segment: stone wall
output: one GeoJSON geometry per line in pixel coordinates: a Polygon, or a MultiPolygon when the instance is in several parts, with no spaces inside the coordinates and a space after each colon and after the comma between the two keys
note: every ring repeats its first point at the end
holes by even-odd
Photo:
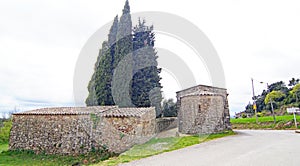
{"type": "Polygon", "coordinates": [[[59,115],[55,116],[47,115],[13,115],[13,124],[10,135],[10,142],[9,146],[11,150],[21,149],[32,150],[38,153],[44,152],[50,154],[75,154],[84,153],[88,152],[91,148],[92,142],[91,143],[92,130],[91,126],[92,126],[89,115],[59,115]]]}
{"type": "Polygon", "coordinates": [[[114,112],[105,114],[105,113],[96,111],[88,113],[87,112],[75,114],[74,113],[70,114],[66,113],[62,114],[57,114],[54,112],[47,114],[13,114],[13,125],[11,130],[9,148],[12,150],[21,149],[32,150],[37,153],[58,154],[63,154],[74,155],[87,153],[93,149],[105,147],[111,152],[120,153],[128,149],[136,144],[143,143],[154,137],[156,133],[155,110],[154,108],[148,108],[142,112],[135,108],[134,107],[131,113],[128,109],[122,115],[122,108],[114,112]],[[141,113],[136,115],[135,116],[134,111],[141,113]]]}
{"type": "Polygon", "coordinates": [[[205,134],[216,133],[231,129],[229,112],[227,96],[228,95],[226,89],[213,87],[203,85],[199,85],[194,87],[186,89],[177,93],[178,114],[179,128],[179,132],[187,134],[205,134]]]}
{"type": "Polygon", "coordinates": [[[120,118],[114,117],[105,117],[100,123],[99,132],[103,132],[97,141],[113,150],[115,153],[119,153],[123,152],[131,147],[136,144],[141,144],[146,142],[155,136],[155,132],[156,124],[155,119],[156,115],[154,110],[145,114],[141,118],[131,117],[124,117],[120,118]]]}
{"type": "Polygon", "coordinates": [[[156,131],[157,133],[170,129],[178,127],[178,122],[177,117],[164,117],[162,118],[157,118],[156,121],[156,131]]]}

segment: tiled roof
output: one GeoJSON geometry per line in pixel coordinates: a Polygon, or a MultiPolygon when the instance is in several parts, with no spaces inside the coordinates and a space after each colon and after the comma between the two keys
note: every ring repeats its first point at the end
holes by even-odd
{"type": "Polygon", "coordinates": [[[60,107],[44,108],[33,110],[17,113],[12,114],[15,115],[86,115],[94,113],[104,117],[139,117],[148,111],[154,109],[154,107],[142,108],[136,108],[132,107],[128,108],[120,108],[117,106],[92,106],[88,107],[60,107]]]}

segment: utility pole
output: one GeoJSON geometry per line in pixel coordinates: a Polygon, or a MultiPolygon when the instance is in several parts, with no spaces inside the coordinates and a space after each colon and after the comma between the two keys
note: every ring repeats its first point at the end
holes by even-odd
{"type": "Polygon", "coordinates": [[[256,101],[255,103],[255,98],[254,87],[253,78],[251,78],[252,84],[253,100],[253,108],[255,112],[256,122],[257,123],[258,123],[257,110],[256,101]]]}

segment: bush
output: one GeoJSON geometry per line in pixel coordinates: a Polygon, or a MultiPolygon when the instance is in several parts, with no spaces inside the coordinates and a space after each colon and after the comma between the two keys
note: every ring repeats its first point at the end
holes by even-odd
{"type": "Polygon", "coordinates": [[[257,117],[263,117],[264,115],[260,112],[258,112],[257,115],[257,117]]]}
{"type": "Polygon", "coordinates": [[[10,118],[9,120],[8,120],[3,123],[3,127],[0,128],[0,144],[3,144],[8,143],[9,139],[9,136],[12,125],[12,122],[10,118]]]}
{"type": "Polygon", "coordinates": [[[243,113],[242,116],[242,118],[247,118],[247,115],[243,113]]]}

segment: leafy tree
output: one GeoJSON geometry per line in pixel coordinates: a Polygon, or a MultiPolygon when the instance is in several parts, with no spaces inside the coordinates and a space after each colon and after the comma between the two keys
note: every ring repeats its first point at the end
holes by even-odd
{"type": "Polygon", "coordinates": [[[177,117],[177,112],[176,103],[172,100],[174,99],[167,99],[169,100],[165,100],[163,101],[162,112],[163,117],[177,117]]]}
{"type": "Polygon", "coordinates": [[[264,101],[266,105],[272,101],[272,102],[276,104],[275,107],[276,107],[278,106],[280,101],[282,101],[285,97],[286,96],[283,92],[279,91],[273,91],[268,94],[267,95],[264,101]]]}
{"type": "Polygon", "coordinates": [[[296,101],[297,103],[299,101],[300,93],[300,84],[296,84],[290,92],[294,97],[295,95],[296,101]]]}
{"type": "MultiPolygon", "coordinates": [[[[275,82],[268,86],[267,90],[263,90],[263,92],[259,95],[255,96],[256,103],[257,107],[257,111],[260,112],[264,110],[271,110],[271,106],[267,103],[269,103],[270,99],[272,99],[274,108],[278,108],[283,105],[287,105],[300,106],[300,102],[295,101],[299,101],[300,91],[299,79],[291,78],[293,79],[289,80],[289,84],[288,85],[292,88],[287,88],[284,82],[282,81],[275,82]]],[[[249,103],[245,108],[245,112],[251,112],[252,106],[253,105],[249,103]]]]}
{"type": "Polygon", "coordinates": [[[272,84],[268,86],[268,90],[269,92],[276,91],[280,91],[284,93],[284,94],[288,94],[289,90],[286,86],[284,82],[283,81],[279,81],[279,82],[272,83],[272,84]]]}

